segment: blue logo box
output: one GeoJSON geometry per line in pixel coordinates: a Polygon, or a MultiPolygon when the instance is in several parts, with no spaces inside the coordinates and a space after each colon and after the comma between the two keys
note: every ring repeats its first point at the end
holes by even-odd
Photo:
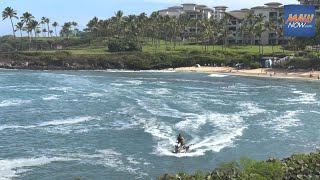
{"type": "Polygon", "coordinates": [[[285,5],[284,8],[284,36],[289,37],[311,37],[316,35],[315,29],[316,23],[316,19],[315,6],[311,5],[285,5]]]}

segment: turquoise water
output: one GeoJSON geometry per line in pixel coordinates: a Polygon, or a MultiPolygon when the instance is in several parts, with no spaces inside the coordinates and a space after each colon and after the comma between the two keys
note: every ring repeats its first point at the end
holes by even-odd
{"type": "Polygon", "coordinates": [[[320,116],[319,93],[320,83],[316,81],[308,81],[222,75],[218,74],[213,75],[197,73],[167,72],[69,71],[34,71],[0,70],[0,179],[72,179],[79,177],[86,179],[153,179],[166,173],[174,173],[182,171],[191,173],[197,170],[210,171],[220,163],[239,159],[242,155],[261,160],[274,156],[281,158],[296,152],[311,152],[320,146],[319,120],[320,116]],[[191,154],[171,154],[175,142],[175,136],[182,132],[188,144],[193,144],[191,154]]]}

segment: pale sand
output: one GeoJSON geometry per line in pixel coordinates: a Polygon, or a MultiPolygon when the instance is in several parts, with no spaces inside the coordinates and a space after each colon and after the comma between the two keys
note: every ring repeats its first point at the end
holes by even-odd
{"type": "Polygon", "coordinates": [[[166,69],[169,70],[191,72],[215,73],[233,74],[235,75],[256,76],[274,77],[279,78],[297,78],[301,79],[318,80],[318,79],[320,75],[320,71],[315,71],[299,70],[295,71],[282,69],[269,69],[265,68],[253,69],[244,69],[238,70],[234,68],[230,67],[183,67],[179,68],[171,69],[166,69]]]}

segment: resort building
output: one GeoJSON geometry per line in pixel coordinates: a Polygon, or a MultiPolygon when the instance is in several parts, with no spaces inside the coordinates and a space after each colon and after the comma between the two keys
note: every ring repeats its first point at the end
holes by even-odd
{"type": "Polygon", "coordinates": [[[316,10],[316,12],[319,16],[320,14],[320,0],[297,0],[301,3],[299,4],[308,5],[314,5],[316,10]]]}
{"type": "Polygon", "coordinates": [[[211,18],[212,16],[217,19],[221,19],[223,17],[223,13],[226,11],[227,7],[223,6],[221,6],[213,7],[216,9],[209,8],[208,6],[204,5],[199,5],[192,3],[185,3],[180,6],[177,6],[169,7],[166,9],[160,10],[158,11],[159,15],[166,16],[166,15],[170,16],[174,16],[185,15],[191,18],[192,19],[196,19],[211,18]]]}
{"type": "MultiPolygon", "coordinates": [[[[221,20],[225,16],[229,16],[228,28],[229,34],[226,40],[226,44],[250,44],[252,40],[251,35],[241,33],[240,28],[248,13],[252,13],[256,15],[262,14],[264,17],[264,21],[274,22],[274,24],[278,25],[278,18],[284,15],[284,7],[281,3],[275,2],[265,3],[264,6],[259,6],[253,7],[249,9],[244,9],[231,11],[227,11],[228,7],[224,6],[215,6],[213,9],[205,5],[199,5],[192,3],[185,3],[180,6],[176,6],[170,7],[166,9],[158,11],[159,15],[166,16],[164,15],[173,16],[185,15],[193,19],[197,19],[210,18],[212,17],[217,20],[221,20]]],[[[277,36],[276,32],[268,30],[265,30],[262,34],[261,39],[261,43],[259,38],[254,38],[253,43],[256,44],[261,44],[265,45],[270,44],[282,44],[283,42],[277,36]]],[[[296,0],[302,4],[308,4],[315,5],[317,12],[320,13],[320,0],[296,0]]],[[[189,33],[197,32],[200,29],[197,27],[189,27],[188,29],[189,33]]]]}
{"type": "MultiPolygon", "coordinates": [[[[272,22],[277,25],[278,24],[277,22],[278,18],[284,15],[284,6],[280,3],[274,2],[270,2],[272,3],[266,3],[265,6],[259,6],[251,8],[252,11],[253,9],[253,13],[256,15],[263,14],[261,15],[265,16],[264,20],[272,22]]],[[[269,30],[266,30],[266,31],[262,33],[261,44],[279,44],[278,40],[276,33],[269,30]]],[[[254,44],[258,44],[259,43],[257,39],[254,44]]]]}
{"type": "MultiPolygon", "coordinates": [[[[284,9],[281,3],[273,2],[271,3],[267,3],[263,6],[257,6],[250,9],[244,9],[227,12],[224,14],[228,15],[230,20],[228,25],[229,35],[226,41],[227,44],[242,44],[242,43],[246,44],[250,44],[252,40],[252,37],[248,34],[243,34],[240,30],[241,25],[245,19],[248,13],[252,13],[256,15],[262,14],[264,17],[264,21],[268,21],[273,22],[277,25],[277,22],[278,18],[284,14],[284,9]]],[[[280,43],[275,32],[268,30],[267,30],[262,33],[261,40],[261,44],[265,45],[268,44],[278,44],[280,43]]],[[[260,39],[254,38],[253,41],[254,44],[260,44],[260,39]]]]}

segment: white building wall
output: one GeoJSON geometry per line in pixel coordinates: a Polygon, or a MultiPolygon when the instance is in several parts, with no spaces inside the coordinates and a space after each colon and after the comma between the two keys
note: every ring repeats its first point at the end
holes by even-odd
{"type": "Polygon", "coordinates": [[[194,4],[183,4],[183,10],[186,11],[195,11],[196,7],[196,5],[194,4]]]}

